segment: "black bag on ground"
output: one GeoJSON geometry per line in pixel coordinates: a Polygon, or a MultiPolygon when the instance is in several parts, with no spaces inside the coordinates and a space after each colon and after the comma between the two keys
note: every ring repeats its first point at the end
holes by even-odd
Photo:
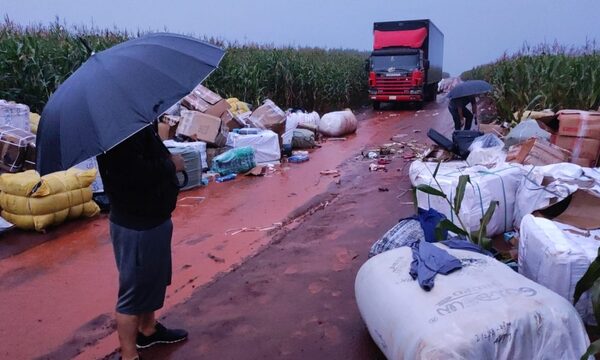
{"type": "Polygon", "coordinates": [[[453,152],[454,152],[454,146],[453,142],[437,131],[433,129],[430,128],[427,133],[427,135],[431,140],[442,148],[448,151],[453,152]]]}
{"type": "Polygon", "coordinates": [[[455,151],[454,152],[464,159],[468,158],[469,152],[469,148],[473,141],[477,138],[483,135],[483,133],[479,131],[465,130],[457,130],[459,131],[454,131],[452,137],[452,141],[455,147],[455,151]]]}

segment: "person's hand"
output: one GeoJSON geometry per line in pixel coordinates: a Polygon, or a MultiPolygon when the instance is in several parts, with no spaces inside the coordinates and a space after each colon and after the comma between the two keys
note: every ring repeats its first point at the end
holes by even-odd
{"type": "Polygon", "coordinates": [[[172,154],[171,157],[171,159],[175,166],[176,172],[180,172],[185,170],[185,165],[184,160],[182,156],[178,154],[172,154]]]}

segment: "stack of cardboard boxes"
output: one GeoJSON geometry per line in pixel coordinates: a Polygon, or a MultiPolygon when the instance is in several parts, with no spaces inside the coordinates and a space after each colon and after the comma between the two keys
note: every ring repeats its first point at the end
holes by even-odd
{"type": "Polygon", "coordinates": [[[600,149],[600,112],[595,112],[576,110],[563,110],[558,113],[559,126],[557,134],[552,136],[552,143],[571,152],[571,162],[586,167],[595,167],[597,162],[600,149]]]}

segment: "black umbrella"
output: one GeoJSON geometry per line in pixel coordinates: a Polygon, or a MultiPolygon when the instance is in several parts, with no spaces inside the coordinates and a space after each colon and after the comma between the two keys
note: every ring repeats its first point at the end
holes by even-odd
{"type": "Polygon", "coordinates": [[[41,175],[66,169],[82,161],[107,151],[151,123],[166,110],[189,93],[217,67],[224,54],[224,50],[193,38],[174,34],[152,34],[125,42],[93,55],[56,90],[44,108],[40,121],[36,145],[37,151],[37,168],[41,175]]]}
{"type": "Polygon", "coordinates": [[[457,85],[448,93],[447,98],[451,99],[469,96],[481,94],[492,91],[492,86],[488,82],[481,80],[468,80],[457,85]]]}

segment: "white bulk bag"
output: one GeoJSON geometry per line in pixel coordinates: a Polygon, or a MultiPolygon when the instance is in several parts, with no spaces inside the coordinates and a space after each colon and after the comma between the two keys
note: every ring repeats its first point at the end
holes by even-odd
{"type": "MultiPolygon", "coordinates": [[[[531,215],[527,215],[523,218],[520,228],[519,251],[519,272],[528,278],[552,290],[569,301],[573,301],[575,286],[587,270],[591,262],[596,258],[600,242],[594,238],[600,235],[600,230],[592,230],[588,237],[564,230],[571,229],[579,233],[585,232],[574,227],[531,215]]],[[[575,306],[586,324],[595,324],[591,301],[587,293],[584,293],[575,306]]]]}
{"type": "MultiPolygon", "coordinates": [[[[464,161],[454,161],[441,164],[436,177],[441,186],[441,190],[453,201],[460,175],[470,175],[471,184],[467,184],[464,198],[460,210],[460,216],[469,231],[479,230],[481,220],[491,201],[496,200],[500,203],[487,227],[487,235],[491,236],[509,231],[513,228],[514,209],[516,192],[523,176],[522,166],[518,164],[511,164],[503,163],[491,169],[481,166],[475,166],[469,167],[464,161]]],[[[424,183],[438,189],[432,175],[438,163],[430,163],[415,161],[410,165],[409,174],[413,187],[424,183]]],[[[443,214],[456,225],[461,225],[445,199],[417,191],[418,206],[425,209],[432,208],[443,214]]]]}
{"type": "Polygon", "coordinates": [[[353,133],[356,131],[358,123],[356,118],[350,109],[327,113],[323,115],[318,124],[319,132],[326,136],[333,137],[343,136],[344,135],[353,133]]]}
{"type": "Polygon", "coordinates": [[[562,297],[515,272],[505,265],[492,258],[473,252],[461,250],[448,250],[450,254],[460,259],[464,267],[446,276],[436,275],[434,288],[428,292],[422,290],[409,274],[410,264],[413,260],[410,247],[403,247],[385,252],[370,259],[359,270],[355,283],[356,301],[362,317],[373,339],[388,359],[448,360],[453,359],[493,359],[497,360],[534,359],[573,360],[584,354],[589,343],[585,328],[574,307],[562,297]]]}
{"type": "Polygon", "coordinates": [[[266,163],[279,161],[281,156],[281,151],[279,145],[279,137],[275,132],[268,130],[264,130],[256,134],[252,134],[244,135],[233,132],[229,132],[226,145],[234,148],[245,147],[251,147],[254,151],[254,158],[256,163],[266,163]]]}
{"type": "Polygon", "coordinates": [[[542,208],[549,206],[551,200],[560,201],[580,188],[573,182],[577,180],[594,180],[585,176],[583,168],[578,165],[569,163],[560,163],[551,165],[532,167],[526,172],[519,185],[516,196],[514,223],[515,228],[518,228],[524,216],[542,208]],[[544,178],[551,178],[555,180],[546,185],[542,185],[544,178]]]}

